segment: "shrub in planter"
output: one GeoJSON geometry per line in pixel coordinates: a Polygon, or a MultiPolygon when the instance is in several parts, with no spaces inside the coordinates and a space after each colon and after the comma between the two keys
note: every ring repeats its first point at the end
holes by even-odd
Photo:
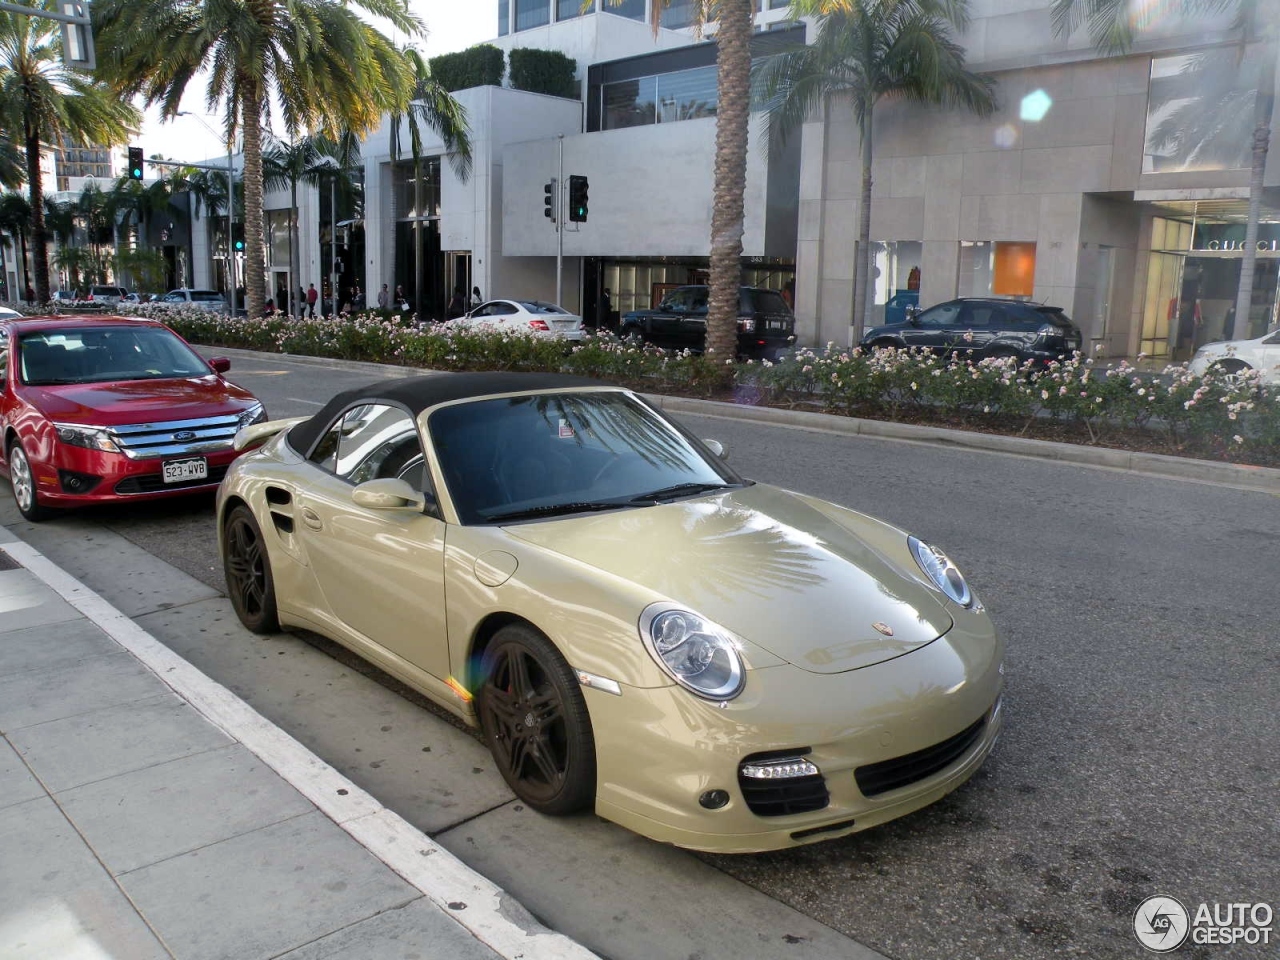
{"type": "Polygon", "coordinates": [[[572,99],[576,99],[578,94],[575,76],[577,64],[575,60],[558,51],[527,48],[517,48],[510,51],[510,85],[515,89],[572,99]]]}
{"type": "Polygon", "coordinates": [[[429,64],[432,76],[449,92],[485,85],[500,86],[505,70],[504,51],[490,44],[479,44],[468,49],[431,58],[429,64]]]}

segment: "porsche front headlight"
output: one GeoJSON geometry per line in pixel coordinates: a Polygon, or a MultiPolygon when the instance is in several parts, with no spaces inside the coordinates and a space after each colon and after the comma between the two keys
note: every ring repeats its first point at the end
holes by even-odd
{"type": "Polygon", "coordinates": [[[912,553],[920,567],[934,585],[951,600],[966,608],[975,605],[975,598],[963,576],[949,558],[939,549],[911,536],[908,541],[912,553]]]}
{"type": "Polygon", "coordinates": [[[98,427],[79,424],[54,423],[58,438],[63,443],[88,449],[114,453],[121,452],[120,448],[106,430],[98,427]]]}
{"type": "Polygon", "coordinates": [[[660,666],[680,684],[699,696],[712,700],[723,701],[736,697],[742,690],[745,679],[744,666],[736,643],[717,625],[690,611],[668,604],[659,603],[646,608],[640,619],[640,633],[647,647],[660,666]]]}

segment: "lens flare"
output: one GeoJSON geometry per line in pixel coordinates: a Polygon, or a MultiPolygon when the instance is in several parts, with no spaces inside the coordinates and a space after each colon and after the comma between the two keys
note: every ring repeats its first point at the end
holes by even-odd
{"type": "Polygon", "coordinates": [[[1038,89],[1026,95],[1021,101],[1020,108],[1020,117],[1023,121],[1039,123],[1047,114],[1052,106],[1053,102],[1049,94],[1042,89],[1038,89]]]}
{"type": "Polygon", "coordinates": [[[1018,130],[1013,124],[1004,124],[995,131],[993,139],[996,146],[1001,149],[1011,149],[1016,145],[1018,138],[1018,130]]]}

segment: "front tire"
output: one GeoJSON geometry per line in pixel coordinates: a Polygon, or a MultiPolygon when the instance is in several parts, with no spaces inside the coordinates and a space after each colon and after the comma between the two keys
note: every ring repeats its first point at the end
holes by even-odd
{"type": "Polygon", "coordinates": [[[260,528],[250,509],[242,504],[230,510],[223,528],[224,574],[233,608],[243,625],[254,633],[267,634],[278,632],[279,624],[273,579],[266,545],[260,528]]]}
{"type": "Polygon", "coordinates": [[[39,522],[49,518],[52,514],[51,510],[40,503],[34,474],[21,442],[15,439],[8,450],[8,458],[11,488],[15,501],[22,516],[31,523],[39,522]]]}
{"type": "Polygon", "coordinates": [[[482,670],[483,679],[477,699],[477,710],[484,737],[503,777],[519,799],[537,811],[551,815],[567,815],[593,806],[596,788],[596,760],[590,720],[579,683],[565,660],[546,638],[526,624],[511,624],[497,631],[485,652],[482,670]]]}

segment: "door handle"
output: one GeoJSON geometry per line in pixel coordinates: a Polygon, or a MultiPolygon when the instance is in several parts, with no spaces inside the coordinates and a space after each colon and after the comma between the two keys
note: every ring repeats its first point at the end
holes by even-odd
{"type": "Polygon", "coordinates": [[[301,511],[303,522],[309,527],[316,530],[322,529],[323,524],[318,514],[309,508],[303,507],[301,511]]]}

